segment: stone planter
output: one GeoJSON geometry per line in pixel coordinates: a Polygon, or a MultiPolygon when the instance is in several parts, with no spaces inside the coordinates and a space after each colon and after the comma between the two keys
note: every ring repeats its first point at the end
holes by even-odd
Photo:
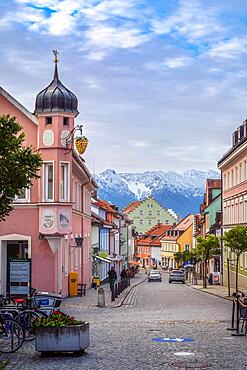
{"type": "Polygon", "coordinates": [[[38,328],[35,330],[36,336],[35,343],[35,347],[36,351],[43,352],[81,352],[88,348],[90,344],[89,323],[83,323],[85,324],[63,327],[56,327],[38,328]]]}

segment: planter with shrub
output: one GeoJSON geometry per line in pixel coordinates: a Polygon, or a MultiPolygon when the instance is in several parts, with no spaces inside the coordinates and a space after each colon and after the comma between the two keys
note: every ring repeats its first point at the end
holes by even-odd
{"type": "Polygon", "coordinates": [[[38,318],[34,321],[33,326],[36,335],[35,342],[35,350],[43,353],[52,352],[82,352],[89,347],[90,343],[89,327],[89,323],[77,320],[72,316],[70,316],[60,311],[55,311],[50,317],[46,318],[38,318]]]}

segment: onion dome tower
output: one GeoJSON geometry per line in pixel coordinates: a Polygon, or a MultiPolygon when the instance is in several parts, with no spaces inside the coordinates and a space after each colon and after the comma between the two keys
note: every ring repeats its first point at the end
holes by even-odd
{"type": "Polygon", "coordinates": [[[76,96],[68,89],[63,85],[59,79],[58,74],[58,70],[57,66],[58,60],[57,55],[58,53],[55,49],[54,53],[55,57],[54,61],[55,63],[54,77],[51,83],[38,94],[36,98],[35,109],[34,114],[36,115],[54,113],[72,113],[76,117],[79,113],[77,109],[78,105],[78,101],[76,96]]]}

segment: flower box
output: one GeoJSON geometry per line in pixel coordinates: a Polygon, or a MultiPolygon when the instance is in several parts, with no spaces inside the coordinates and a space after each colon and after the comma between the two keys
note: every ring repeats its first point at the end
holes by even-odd
{"type": "Polygon", "coordinates": [[[36,338],[35,341],[35,347],[36,351],[43,352],[81,352],[88,348],[90,344],[89,323],[85,323],[81,324],[62,327],[44,327],[36,328],[35,331],[36,338]]]}

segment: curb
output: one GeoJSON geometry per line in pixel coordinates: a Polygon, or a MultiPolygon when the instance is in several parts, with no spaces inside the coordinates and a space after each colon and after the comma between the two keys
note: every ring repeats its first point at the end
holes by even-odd
{"type": "Polygon", "coordinates": [[[209,291],[202,290],[195,288],[191,285],[187,283],[185,283],[187,287],[188,286],[190,288],[199,292],[209,294],[214,296],[220,298],[230,301],[232,301],[232,298],[230,297],[225,297],[214,293],[209,291]]]}
{"type": "Polygon", "coordinates": [[[144,282],[147,278],[146,276],[143,280],[136,284],[132,286],[130,286],[130,288],[126,293],[126,294],[121,297],[120,295],[119,300],[119,301],[115,303],[112,307],[113,308],[117,308],[121,307],[124,303],[129,294],[132,290],[134,288],[138,286],[144,282]]]}

